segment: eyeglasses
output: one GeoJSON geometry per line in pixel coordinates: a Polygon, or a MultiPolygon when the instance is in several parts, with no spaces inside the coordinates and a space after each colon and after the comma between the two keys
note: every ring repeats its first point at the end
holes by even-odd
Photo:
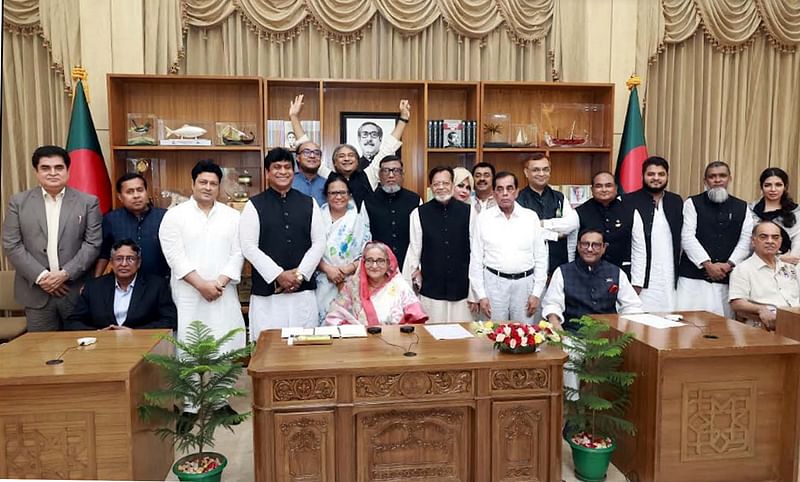
{"type": "Polygon", "coordinates": [[[431,184],[431,187],[434,188],[447,187],[451,187],[452,183],[448,181],[438,181],[440,182],[435,182],[431,184]]]}
{"type": "Polygon", "coordinates": [[[599,250],[603,247],[605,243],[596,242],[580,241],[578,244],[580,248],[584,249],[588,249],[599,250]]]}
{"type": "Polygon", "coordinates": [[[403,174],[403,168],[382,168],[381,167],[380,172],[385,175],[390,175],[394,174],[395,175],[399,175],[403,174]]]}
{"type": "Polygon", "coordinates": [[[375,259],[371,258],[365,258],[364,260],[365,266],[375,265],[376,266],[384,266],[387,264],[388,260],[384,258],[375,259]]]}
{"type": "Polygon", "coordinates": [[[379,133],[376,131],[372,132],[360,132],[359,135],[360,138],[365,139],[369,138],[376,139],[380,137],[379,133]]]}
{"type": "Polygon", "coordinates": [[[307,157],[312,156],[320,157],[322,153],[322,151],[318,149],[314,150],[310,149],[304,149],[300,151],[300,154],[307,157]]]}
{"type": "Polygon", "coordinates": [[[116,264],[131,264],[135,263],[138,259],[138,256],[113,256],[112,261],[116,264]]]}
{"type": "Polygon", "coordinates": [[[328,191],[327,194],[330,197],[342,196],[346,196],[350,194],[349,193],[348,191],[328,191]]]}

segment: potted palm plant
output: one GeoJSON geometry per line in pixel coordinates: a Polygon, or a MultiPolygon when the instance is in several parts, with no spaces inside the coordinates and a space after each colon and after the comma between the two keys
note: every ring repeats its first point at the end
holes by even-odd
{"type": "Polygon", "coordinates": [[[616,337],[608,337],[609,326],[588,316],[575,320],[580,326],[576,332],[561,331],[561,341],[555,343],[571,355],[565,366],[565,371],[575,373],[578,379],[579,388],[565,387],[565,417],[566,423],[565,436],[572,449],[576,478],[589,482],[605,480],[611,456],[616,447],[615,436],[621,433],[635,433],[635,427],[631,422],[623,418],[629,405],[629,393],[636,373],[620,371],[624,349],[633,339],[633,333],[624,333],[616,337]]]}
{"type": "Polygon", "coordinates": [[[216,482],[221,480],[222,473],[228,461],[223,455],[207,450],[214,447],[215,432],[220,426],[229,429],[245,420],[251,413],[237,414],[230,409],[229,399],[246,395],[246,391],[234,386],[245,368],[241,360],[248,358],[252,351],[251,343],[243,348],[223,352],[223,347],[243,329],[232,330],[219,338],[215,338],[208,327],[200,321],[193,321],[190,325],[186,338],[183,342],[169,335],[161,336],[177,348],[174,355],[146,354],[146,361],[161,367],[166,381],[166,388],[145,393],[143,402],[139,406],[139,416],[146,422],[153,420],[162,424],[154,431],[163,439],[171,439],[181,452],[190,454],[178,460],[173,466],[173,471],[180,480],[216,482]],[[197,410],[196,415],[189,416],[173,408],[173,403],[184,404],[197,410]]]}

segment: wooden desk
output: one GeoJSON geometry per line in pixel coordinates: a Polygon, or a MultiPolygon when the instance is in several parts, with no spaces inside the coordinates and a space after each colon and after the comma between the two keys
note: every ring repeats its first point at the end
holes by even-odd
{"type": "Polygon", "coordinates": [[[683,312],[685,327],[656,329],[613,315],[596,316],[619,332],[630,331],[637,337],[626,352],[623,368],[639,374],[632,388],[631,405],[628,416],[637,425],[638,435],[622,437],[612,460],[621,471],[642,481],[788,481],[795,482],[797,478],[798,418],[798,383],[800,379],[800,343],[753,327],[706,312],[683,312]],[[710,340],[707,335],[719,337],[710,340]]]}
{"type": "Polygon", "coordinates": [[[160,383],[158,371],[141,358],[147,352],[171,353],[172,345],[157,340],[156,336],[170,330],[139,330],[130,332],[112,331],[28,333],[0,347],[0,478],[139,480],[164,480],[173,460],[173,450],[169,443],[162,442],[138,419],[137,406],[144,392],[157,388],[160,383]],[[64,363],[57,365],[45,365],[46,361],[57,357],[65,348],[77,346],[76,339],[85,336],[97,337],[97,344],[69,350],[62,357],[64,363]]]}
{"type": "Polygon", "coordinates": [[[493,351],[491,342],[483,337],[444,341],[434,340],[422,326],[415,327],[420,343],[412,349],[418,356],[402,356],[416,335],[400,333],[398,326],[383,326],[383,335],[371,335],[367,338],[336,340],[329,346],[288,346],[278,330],[263,331],[248,370],[253,379],[255,477],[258,482],[300,480],[352,482],[377,481],[488,481],[561,481],[562,367],[567,355],[557,348],[545,347],[538,354],[510,355],[493,351]],[[388,346],[381,339],[402,347],[388,346]]]}
{"type": "Polygon", "coordinates": [[[796,307],[794,308],[778,308],[776,319],[776,323],[775,330],[776,334],[796,340],[800,341],[800,308],[796,307]]]}

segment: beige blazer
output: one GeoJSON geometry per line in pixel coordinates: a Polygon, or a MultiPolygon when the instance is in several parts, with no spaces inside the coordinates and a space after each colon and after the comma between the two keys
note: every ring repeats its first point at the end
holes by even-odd
{"type": "MultiPolygon", "coordinates": [[[[48,269],[47,246],[48,235],[44,201],[41,186],[12,195],[3,225],[2,241],[5,254],[16,270],[15,283],[15,297],[19,303],[29,308],[42,308],[47,302],[50,296],[35,283],[40,273],[48,269]]],[[[102,240],[102,218],[97,197],[67,187],[63,198],[59,220],[58,255],[60,265],[69,275],[68,285],[70,290],[80,290],[84,277],[93,265],[98,255],[102,240]]]]}

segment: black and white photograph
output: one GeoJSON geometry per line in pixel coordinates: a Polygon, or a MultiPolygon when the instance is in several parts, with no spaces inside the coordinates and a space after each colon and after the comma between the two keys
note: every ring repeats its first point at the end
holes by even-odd
{"type": "MultiPolygon", "coordinates": [[[[342,112],[340,120],[341,130],[341,142],[350,144],[356,148],[360,158],[365,159],[367,164],[372,160],[379,150],[383,137],[393,131],[399,117],[397,113],[376,113],[342,112]]],[[[397,155],[401,155],[398,150],[397,155]]]]}

